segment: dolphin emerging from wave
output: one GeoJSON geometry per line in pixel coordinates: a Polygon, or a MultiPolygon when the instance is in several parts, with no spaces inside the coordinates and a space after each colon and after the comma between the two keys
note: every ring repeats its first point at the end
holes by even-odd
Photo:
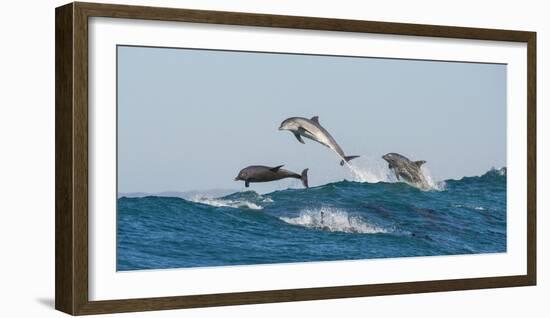
{"type": "Polygon", "coordinates": [[[301,175],[288,170],[282,169],[283,165],[272,167],[257,165],[252,165],[254,166],[249,166],[241,170],[238,175],[234,180],[237,181],[245,181],[245,186],[249,188],[249,183],[256,182],[265,182],[274,181],[286,178],[293,178],[300,179],[304,187],[308,188],[308,176],[307,174],[308,170],[307,168],[302,171],[301,175]]]}
{"type": "Polygon", "coordinates": [[[393,170],[398,180],[402,178],[409,183],[414,185],[422,189],[428,189],[431,187],[422,172],[421,166],[427,162],[423,160],[417,161],[412,161],[404,156],[397,153],[389,153],[381,157],[389,163],[389,169],[393,170]]]}
{"type": "Polygon", "coordinates": [[[342,159],[339,165],[343,166],[345,162],[347,162],[360,156],[346,156],[343,150],[325,128],[320,125],[318,116],[315,116],[310,119],[299,117],[293,117],[285,119],[280,125],[279,130],[287,130],[293,133],[300,143],[305,144],[302,136],[320,143],[336,152],[342,159]]]}

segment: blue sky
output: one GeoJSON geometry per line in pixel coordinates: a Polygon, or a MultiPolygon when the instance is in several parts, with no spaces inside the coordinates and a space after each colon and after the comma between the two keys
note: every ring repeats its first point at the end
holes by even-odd
{"type": "MultiPolygon", "coordinates": [[[[148,192],[201,190],[222,188],[237,189],[244,187],[243,183],[232,181],[240,169],[252,164],[275,165],[285,164],[285,168],[297,172],[310,168],[310,182],[313,186],[344,179],[354,179],[348,168],[338,166],[339,159],[327,148],[308,139],[303,146],[288,132],[278,131],[279,124],[286,118],[295,116],[308,117],[318,115],[321,123],[332,135],[348,155],[362,155],[353,161],[361,170],[384,170],[387,164],[379,157],[388,152],[398,152],[414,160],[427,160],[426,166],[435,179],[441,180],[482,174],[490,168],[506,165],[506,65],[491,64],[280,54],[118,46],[118,192],[148,192]]],[[[298,180],[284,180],[279,182],[252,185],[252,189],[263,192],[299,185],[298,180]]]]}

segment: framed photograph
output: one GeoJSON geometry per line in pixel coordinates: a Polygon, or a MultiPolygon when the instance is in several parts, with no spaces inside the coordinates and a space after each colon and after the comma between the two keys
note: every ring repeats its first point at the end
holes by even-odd
{"type": "Polygon", "coordinates": [[[226,12],[83,3],[70,3],[56,9],[56,309],[74,315],[231,305],[536,285],[536,32],[226,12]]]}

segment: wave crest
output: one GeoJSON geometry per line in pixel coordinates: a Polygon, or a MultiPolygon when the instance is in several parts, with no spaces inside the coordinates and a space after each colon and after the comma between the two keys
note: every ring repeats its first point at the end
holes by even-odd
{"type": "Polygon", "coordinates": [[[444,181],[435,181],[432,176],[431,172],[427,167],[423,166],[421,168],[422,173],[424,176],[429,187],[427,190],[438,191],[445,191],[447,187],[446,182],[444,181]]]}
{"type": "Polygon", "coordinates": [[[362,218],[355,216],[350,216],[346,211],[329,207],[322,207],[318,209],[308,209],[301,211],[299,216],[295,217],[280,217],[280,219],[287,223],[304,227],[333,232],[358,233],[374,234],[377,233],[389,233],[387,229],[369,224],[362,218]]]}
{"type": "Polygon", "coordinates": [[[431,173],[427,167],[423,166],[422,169],[422,173],[425,178],[428,187],[424,187],[420,185],[396,180],[393,171],[391,171],[385,163],[377,159],[366,156],[358,159],[351,163],[346,162],[346,166],[348,167],[354,181],[362,183],[371,183],[386,182],[391,183],[402,182],[421,190],[430,191],[442,191],[446,190],[446,185],[444,181],[435,181],[433,178],[431,173]]]}
{"type": "Polygon", "coordinates": [[[390,182],[391,177],[391,173],[384,164],[377,160],[368,156],[363,156],[357,159],[352,162],[348,162],[344,161],[350,172],[352,177],[352,180],[358,182],[367,183],[390,182]]]}
{"type": "Polygon", "coordinates": [[[245,209],[259,210],[263,210],[263,207],[255,203],[245,200],[236,200],[217,198],[195,197],[190,200],[196,203],[204,204],[216,207],[225,207],[245,209]]]}

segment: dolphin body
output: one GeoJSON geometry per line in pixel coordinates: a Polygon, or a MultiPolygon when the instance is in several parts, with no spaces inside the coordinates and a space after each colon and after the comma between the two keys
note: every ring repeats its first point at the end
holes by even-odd
{"type": "Polygon", "coordinates": [[[343,166],[345,162],[347,162],[360,156],[346,156],[343,150],[325,128],[320,125],[318,116],[315,116],[310,119],[299,117],[293,117],[285,119],[280,125],[279,130],[287,130],[293,133],[300,143],[305,144],[303,137],[313,140],[335,151],[342,159],[339,165],[343,166]]]}
{"type": "Polygon", "coordinates": [[[265,182],[274,181],[286,178],[293,178],[300,179],[304,187],[308,188],[308,176],[307,174],[308,170],[307,168],[302,171],[301,175],[288,170],[282,169],[283,165],[272,167],[257,165],[252,165],[254,166],[249,166],[241,170],[238,175],[234,180],[237,181],[245,181],[245,186],[248,187],[250,183],[255,182],[265,182]]]}
{"type": "Polygon", "coordinates": [[[426,179],[421,170],[421,166],[427,162],[423,160],[417,161],[412,161],[402,155],[395,153],[389,153],[381,157],[389,163],[389,169],[393,170],[398,180],[402,178],[409,183],[414,185],[422,189],[429,189],[430,186],[426,179]]]}

